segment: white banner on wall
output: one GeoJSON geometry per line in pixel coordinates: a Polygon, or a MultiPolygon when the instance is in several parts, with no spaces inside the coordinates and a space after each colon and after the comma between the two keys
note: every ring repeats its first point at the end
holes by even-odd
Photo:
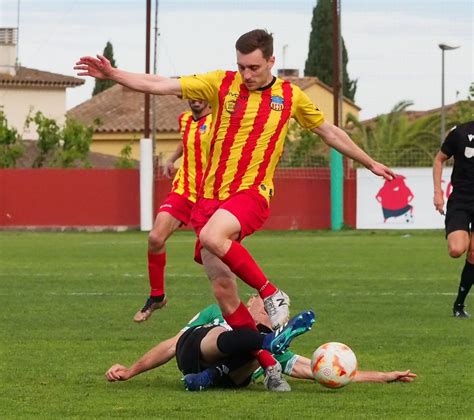
{"type": "MultiPolygon", "coordinates": [[[[444,217],[435,210],[433,203],[433,189],[432,168],[392,168],[398,177],[393,181],[389,182],[375,176],[368,169],[357,169],[357,217],[356,228],[361,229],[444,229],[444,217]]],[[[442,183],[445,202],[451,191],[450,179],[452,168],[447,166],[443,171],[442,183]]]]}

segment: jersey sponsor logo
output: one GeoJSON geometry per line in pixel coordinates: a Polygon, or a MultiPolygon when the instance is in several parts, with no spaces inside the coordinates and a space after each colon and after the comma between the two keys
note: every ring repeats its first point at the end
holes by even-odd
{"type": "Polygon", "coordinates": [[[466,158],[470,158],[474,157],[474,148],[470,147],[466,147],[465,150],[464,154],[466,158]]]}
{"type": "Polygon", "coordinates": [[[225,102],[225,108],[228,113],[233,113],[235,109],[236,100],[230,100],[225,102]]]}
{"type": "Polygon", "coordinates": [[[270,105],[271,109],[275,110],[276,111],[282,111],[284,108],[284,98],[280,96],[272,96],[270,105]]]}
{"type": "Polygon", "coordinates": [[[236,99],[238,100],[227,100],[224,105],[225,108],[227,112],[231,114],[237,111],[242,109],[245,105],[242,99],[240,98],[236,99]]]}

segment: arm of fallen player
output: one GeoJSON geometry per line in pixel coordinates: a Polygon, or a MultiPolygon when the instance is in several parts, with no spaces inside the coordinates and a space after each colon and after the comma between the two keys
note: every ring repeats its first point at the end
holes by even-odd
{"type": "Polygon", "coordinates": [[[173,358],[176,353],[176,345],[180,336],[182,335],[182,331],[175,336],[161,342],[146,353],[129,368],[119,364],[113,365],[105,374],[107,380],[111,382],[118,381],[125,381],[139,374],[163,365],[173,358]]]}
{"type": "MultiPolygon", "coordinates": [[[[370,371],[357,371],[352,381],[355,382],[376,382],[380,383],[397,382],[412,382],[417,375],[408,370],[404,371],[394,371],[390,372],[370,371]]],[[[311,380],[314,380],[311,369],[311,360],[307,358],[299,355],[292,369],[290,376],[295,378],[311,380]]]]}

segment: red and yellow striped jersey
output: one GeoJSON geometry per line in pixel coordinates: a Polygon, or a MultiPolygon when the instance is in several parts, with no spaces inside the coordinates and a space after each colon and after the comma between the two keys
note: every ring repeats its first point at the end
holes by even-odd
{"type": "Polygon", "coordinates": [[[212,119],[212,113],[195,121],[191,112],[189,111],[180,115],[179,120],[179,129],[183,139],[183,157],[181,166],[176,174],[172,184],[172,192],[177,193],[196,203],[197,193],[201,187],[201,183],[208,156],[212,119]]]}
{"type": "Polygon", "coordinates": [[[273,176],[282,153],[289,122],[292,116],[303,128],[314,129],[324,122],[324,118],[321,112],[301,89],[287,81],[275,77],[273,83],[261,90],[249,91],[242,82],[239,72],[218,70],[210,73],[179,78],[184,98],[206,100],[211,106],[213,117],[213,123],[208,164],[204,175],[202,195],[205,198],[225,199],[235,192],[248,189],[255,189],[268,200],[273,196],[273,176]]]}

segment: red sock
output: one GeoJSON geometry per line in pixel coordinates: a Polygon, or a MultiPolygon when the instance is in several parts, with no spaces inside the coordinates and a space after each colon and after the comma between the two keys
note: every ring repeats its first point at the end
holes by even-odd
{"type": "Polygon", "coordinates": [[[158,254],[154,254],[148,251],[148,265],[149,281],[151,289],[150,296],[164,296],[164,271],[166,263],[166,252],[158,254]]]}
{"type": "Polygon", "coordinates": [[[244,328],[248,328],[253,330],[257,330],[256,325],[254,320],[250,314],[246,306],[241,302],[237,309],[232,313],[227,315],[223,315],[224,318],[229,325],[234,329],[244,328]]]}
{"type": "Polygon", "coordinates": [[[239,243],[233,240],[231,246],[225,255],[221,259],[231,270],[235,274],[247,284],[255,289],[259,292],[261,298],[263,299],[274,294],[277,290],[273,284],[269,282],[265,275],[247,250],[239,243]]]}
{"type": "Polygon", "coordinates": [[[276,361],[272,354],[267,350],[259,350],[256,354],[257,359],[262,368],[265,369],[276,364],[276,361]]]}

